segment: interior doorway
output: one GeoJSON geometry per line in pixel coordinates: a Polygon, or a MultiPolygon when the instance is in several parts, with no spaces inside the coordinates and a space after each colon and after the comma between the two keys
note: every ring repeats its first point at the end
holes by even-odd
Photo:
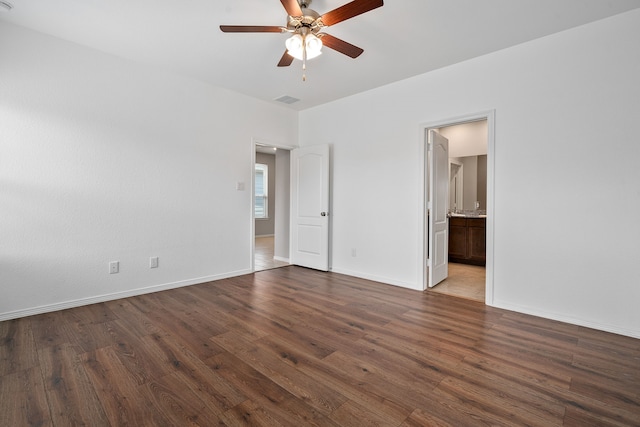
{"type": "Polygon", "coordinates": [[[423,143],[424,155],[424,218],[424,241],[425,267],[422,276],[424,280],[423,289],[481,301],[493,305],[493,239],[494,217],[493,207],[494,145],[494,111],[482,113],[435,122],[423,125],[425,139],[423,143]],[[430,289],[429,285],[430,247],[429,211],[432,198],[428,188],[447,185],[448,203],[448,231],[447,235],[448,277],[430,289]],[[434,186],[428,181],[433,174],[430,170],[430,156],[427,135],[430,130],[434,130],[449,140],[449,176],[434,186]]]}
{"type": "Polygon", "coordinates": [[[289,236],[290,222],[289,218],[290,202],[290,148],[263,142],[254,142],[254,148],[252,166],[252,201],[251,205],[252,213],[252,231],[251,235],[252,271],[258,271],[265,270],[289,265],[289,236]]]}

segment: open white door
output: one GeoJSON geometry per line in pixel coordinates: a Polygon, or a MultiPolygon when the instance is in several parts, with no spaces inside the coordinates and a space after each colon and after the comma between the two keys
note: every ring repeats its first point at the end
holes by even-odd
{"type": "Polygon", "coordinates": [[[429,193],[428,197],[429,203],[428,228],[428,258],[427,262],[428,272],[428,286],[433,287],[448,277],[448,220],[447,215],[449,203],[448,199],[449,195],[449,169],[448,140],[434,130],[428,130],[428,146],[429,158],[428,167],[429,193]]]}
{"type": "Polygon", "coordinates": [[[318,145],[291,150],[291,263],[297,265],[324,271],[328,271],[329,265],[329,145],[318,145]]]}

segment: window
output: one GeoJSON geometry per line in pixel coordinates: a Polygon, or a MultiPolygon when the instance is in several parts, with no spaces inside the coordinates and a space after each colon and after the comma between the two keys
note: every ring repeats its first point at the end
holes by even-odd
{"type": "Polygon", "coordinates": [[[255,218],[260,218],[264,219],[268,218],[268,166],[265,164],[255,164],[255,182],[254,186],[255,190],[255,208],[254,212],[255,218]]]}

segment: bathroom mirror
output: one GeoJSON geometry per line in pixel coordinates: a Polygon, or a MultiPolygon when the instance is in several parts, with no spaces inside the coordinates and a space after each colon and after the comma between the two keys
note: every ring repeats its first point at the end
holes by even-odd
{"type": "Polygon", "coordinates": [[[486,210],[487,167],[487,155],[480,155],[478,156],[454,157],[449,157],[450,197],[450,201],[449,206],[451,210],[486,210]]]}

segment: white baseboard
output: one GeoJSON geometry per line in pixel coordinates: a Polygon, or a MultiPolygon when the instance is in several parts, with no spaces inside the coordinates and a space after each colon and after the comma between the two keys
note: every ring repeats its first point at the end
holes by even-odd
{"type": "Polygon", "coordinates": [[[339,268],[332,267],[331,270],[332,272],[346,275],[360,278],[373,281],[409,289],[422,291],[422,288],[413,283],[405,282],[400,281],[386,277],[368,274],[366,273],[339,268]]]}
{"type": "Polygon", "coordinates": [[[290,260],[291,259],[282,257],[274,256],[273,258],[274,260],[283,262],[290,263],[290,260]]]}
{"type": "Polygon", "coordinates": [[[222,274],[190,279],[181,281],[135,289],[119,292],[84,298],[47,305],[24,309],[4,313],[0,313],[0,321],[8,320],[40,314],[82,306],[130,297],[177,288],[243,275],[252,273],[251,269],[230,272],[222,274]]]}
{"type": "Polygon", "coordinates": [[[640,338],[640,330],[627,329],[607,324],[600,323],[555,313],[538,310],[533,308],[494,300],[494,307],[516,312],[566,323],[598,330],[631,337],[636,338],[640,338]]]}

